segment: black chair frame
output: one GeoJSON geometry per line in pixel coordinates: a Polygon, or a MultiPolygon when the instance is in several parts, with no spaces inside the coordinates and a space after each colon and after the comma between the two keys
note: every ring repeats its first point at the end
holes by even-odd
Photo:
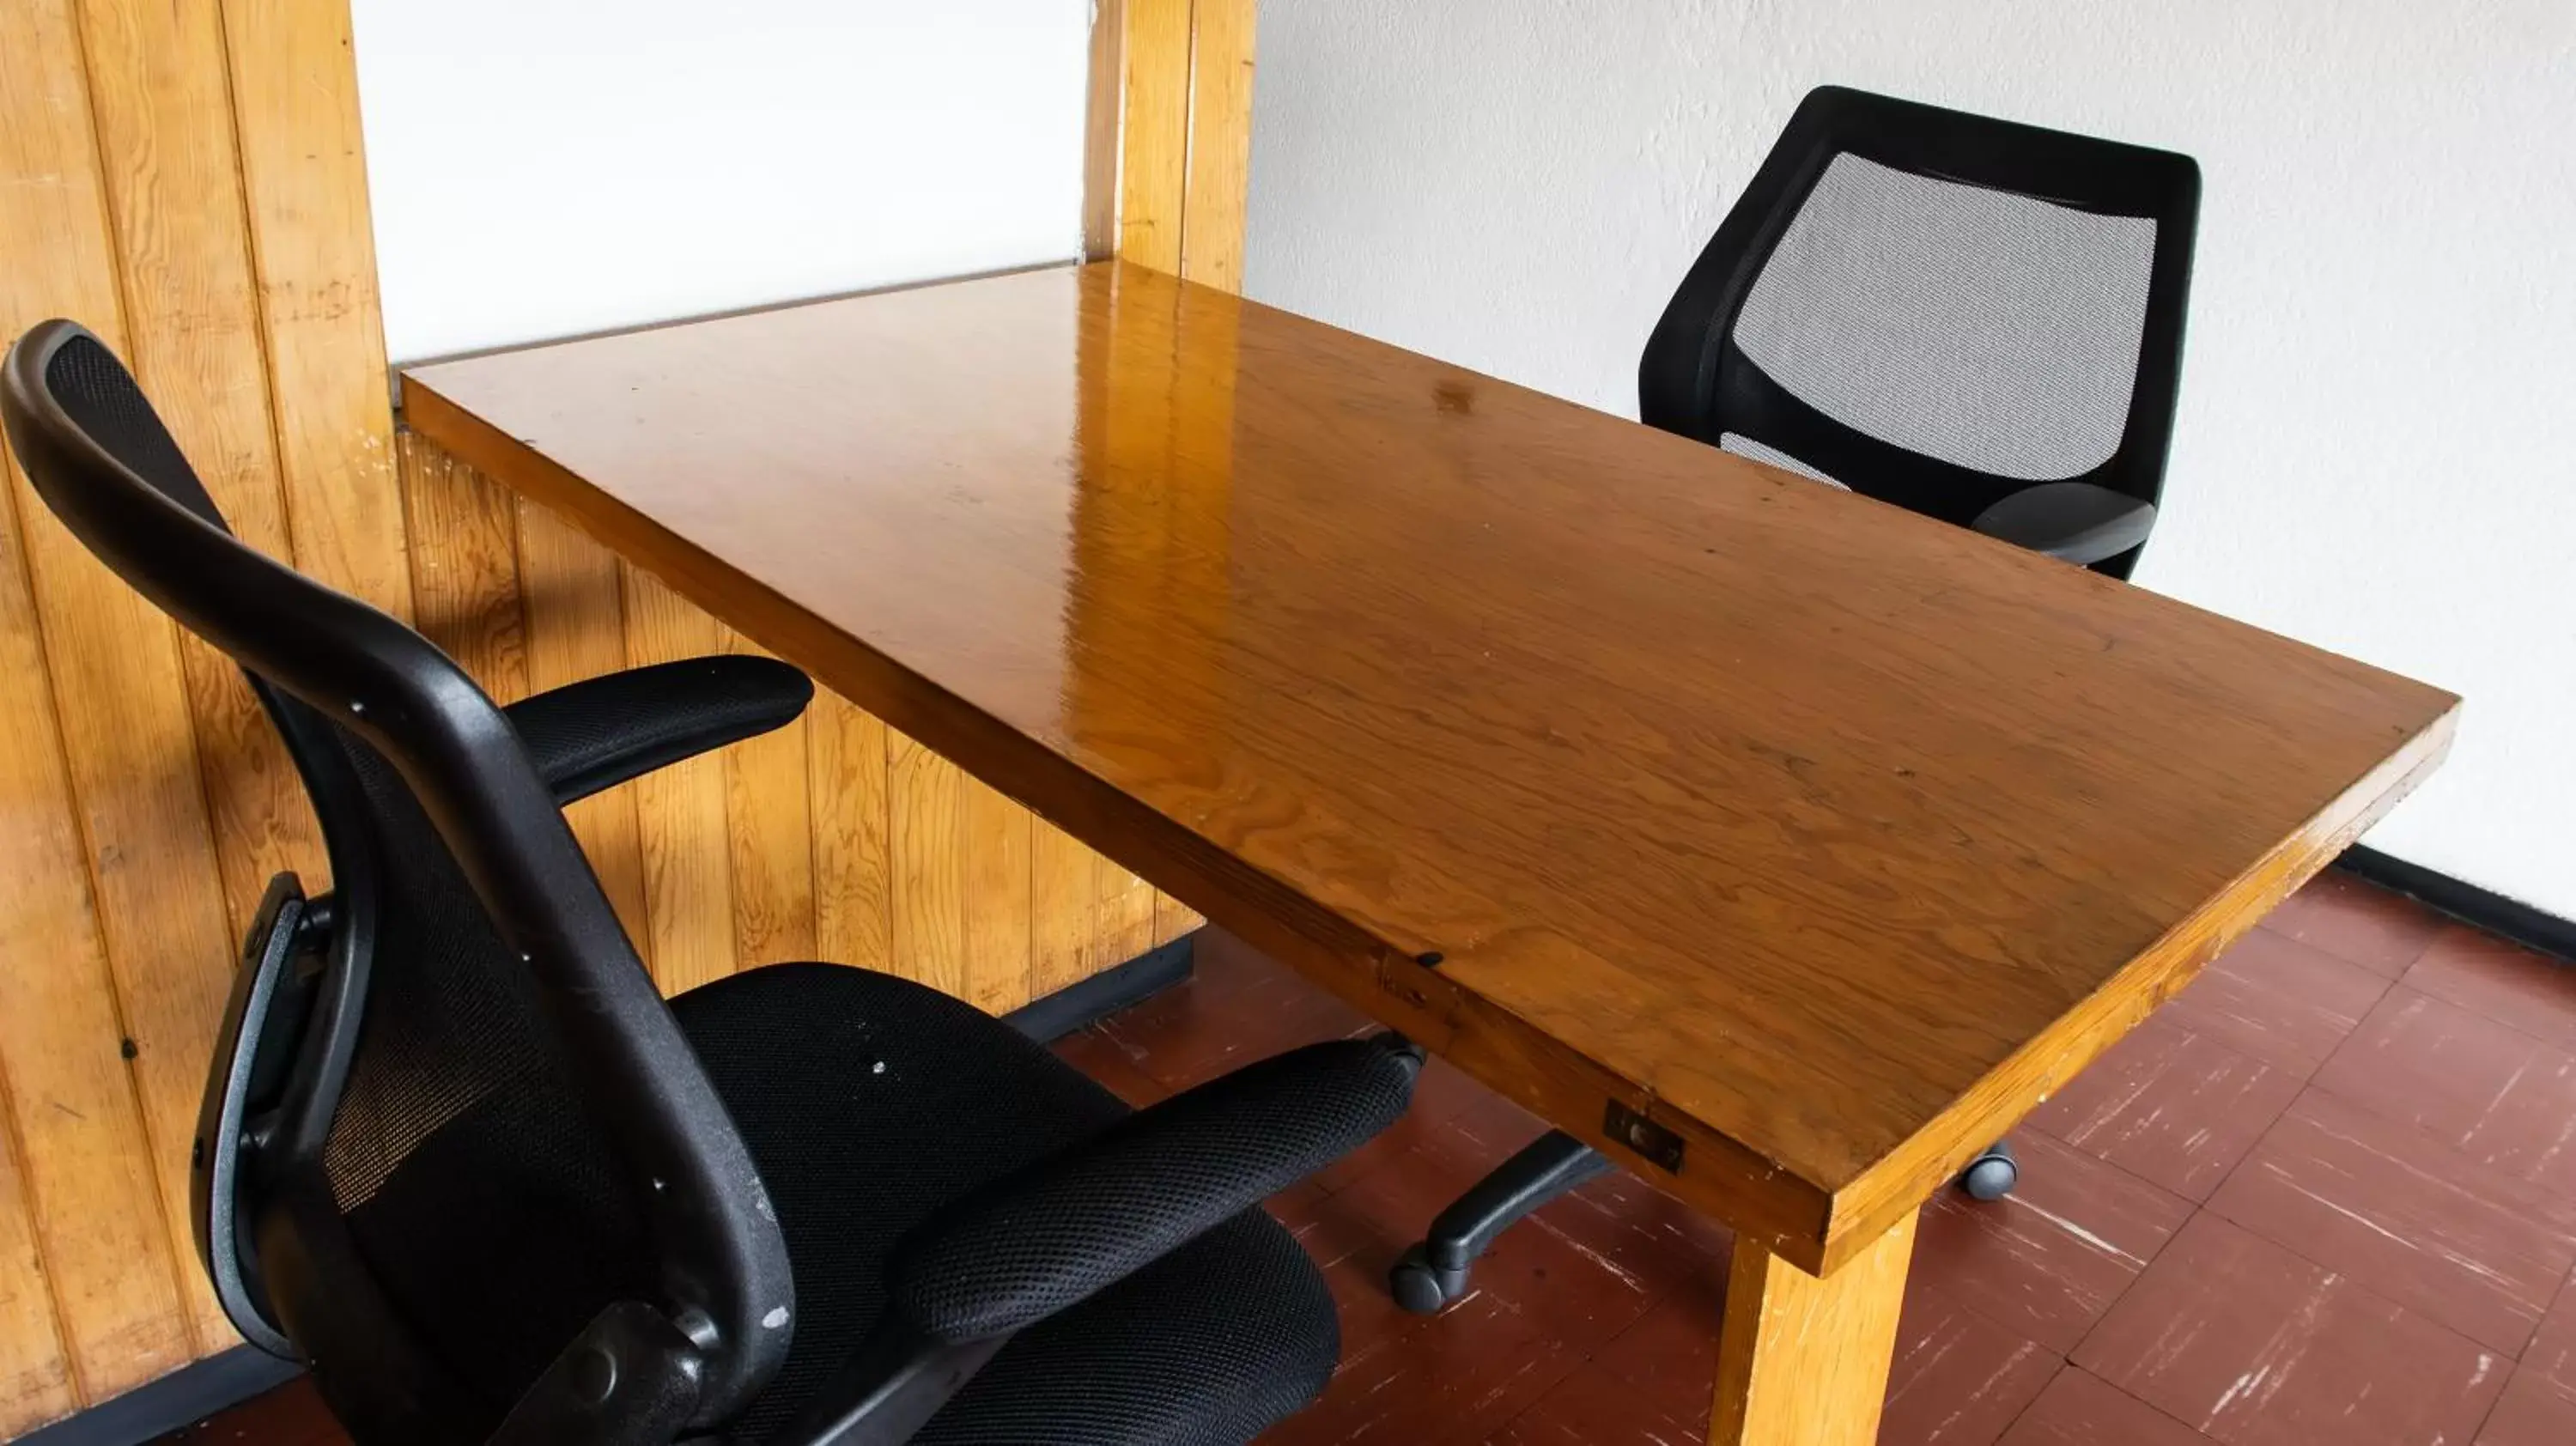
{"type": "MultiPolygon", "coordinates": [[[[637,1177],[665,1182],[650,1204],[664,1268],[664,1304],[650,1333],[626,1317],[612,1323],[615,1395],[687,1381],[688,1407],[739,1401],[782,1360],[787,1337],[760,1321],[794,1303],[792,1272],[775,1226],[763,1218],[757,1172],[692,1051],[661,1002],[516,728],[453,661],[397,620],[313,581],[236,540],[217,520],[137,476],[63,411],[45,380],[56,351],[89,333],[70,322],[45,322],[12,348],[0,385],[10,440],[44,502],[95,555],[174,619],[244,665],[259,701],[288,741],[324,829],[337,889],[320,910],[293,902],[291,885],[272,886],[259,968],[238,987],[220,1052],[226,1079],[280,1067],[243,1043],[294,1035],[276,1114],[251,1138],[219,1134],[196,1141],[209,1267],[236,1319],[266,1339],[331,1340],[335,1354],[436,1420],[444,1372],[336,1244],[343,1234],[319,1182],[320,1154],[356,1042],[375,921],[369,884],[389,862],[358,855],[360,785],[318,728],[325,719],[361,737],[399,771],[432,816],[503,936],[543,983],[555,1027],[617,1152],[637,1177]],[[321,940],[327,955],[310,1019],[289,1022],[281,1010],[284,963],[321,940]],[[222,1220],[212,1206],[230,1171],[258,1172],[273,1206],[252,1222],[222,1220]],[[245,1276],[244,1253],[262,1268],[245,1276]]],[[[209,1110],[223,1121],[227,1089],[210,1092],[209,1110]]]]}
{"type": "MultiPolygon", "coordinates": [[[[2062,554],[2127,499],[2152,509],[2160,497],[2178,390],[2200,187],[2198,164],[2187,157],[1827,85],[1811,92],[1675,293],[1646,344],[1639,371],[1640,417],[1646,424],[1715,445],[1723,433],[1734,432],[1782,451],[1876,498],[1961,526],[1971,526],[2019,493],[2037,494],[1987,528],[2023,545],[2062,554]],[[2084,212],[2153,218],[2157,223],[2138,366],[2124,431],[2111,458],[2080,477],[2036,484],[1995,477],[1888,444],[1826,416],[1763,374],[1731,340],[1735,321],[1785,233],[1835,157],[1847,153],[1913,174],[2022,195],[2084,212]]],[[[2076,558],[2109,575],[2127,577],[2140,547],[2131,540],[2114,553],[2076,558]]]]}

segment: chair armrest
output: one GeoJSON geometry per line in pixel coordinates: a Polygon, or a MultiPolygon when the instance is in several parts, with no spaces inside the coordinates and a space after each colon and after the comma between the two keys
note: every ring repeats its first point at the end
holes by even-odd
{"type": "Polygon", "coordinates": [[[720,655],[640,667],[578,682],[527,698],[503,710],[559,804],[569,803],[670,764],[780,727],[798,717],[812,696],[812,684],[801,671],[783,662],[756,656],[720,655]]]}
{"type": "Polygon", "coordinates": [[[1971,523],[1975,531],[2068,561],[2088,566],[2128,551],[2146,540],[2156,519],[2155,505],[2091,483],[2068,481],[2033,485],[2008,496],[1989,507],[1971,523]]]}
{"type": "Polygon", "coordinates": [[[897,1248],[890,1273],[890,1304],[905,1324],[937,1342],[968,1342],[1012,1332],[1069,1308],[1351,1151],[1401,1117],[1422,1064],[1420,1050],[1392,1034],[1307,1046],[1255,1063],[1138,1112],[1079,1145],[996,1183],[917,1230],[897,1248]]]}

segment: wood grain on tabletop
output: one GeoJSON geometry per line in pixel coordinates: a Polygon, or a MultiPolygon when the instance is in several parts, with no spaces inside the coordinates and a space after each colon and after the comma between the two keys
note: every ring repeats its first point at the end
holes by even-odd
{"type": "Polygon", "coordinates": [[[1683,1138],[1678,1176],[1611,1141],[1613,1154],[1806,1269],[1830,1269],[1869,1246],[1965,1159],[2108,1045],[2439,761],[2457,700],[2412,681],[1684,440],[1123,262],[893,292],[500,354],[407,372],[413,424],[504,482],[564,512],[700,604],[1042,815],[1577,1132],[1603,1142],[1602,1105],[1618,1098],[1683,1138]],[[1192,426],[1189,413],[1221,404],[1229,426],[1192,426]]]}

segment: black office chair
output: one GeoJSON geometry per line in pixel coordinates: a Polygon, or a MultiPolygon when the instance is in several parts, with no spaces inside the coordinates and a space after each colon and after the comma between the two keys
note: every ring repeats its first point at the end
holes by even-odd
{"type": "MultiPolygon", "coordinates": [[[[2191,158],[1826,86],[1811,93],[1678,289],[1647,343],[1640,369],[1640,417],[1648,424],[2125,579],[2155,523],[2177,392],[2200,177],[2191,158]]],[[[1573,1137],[1550,1133],[1512,1158],[1445,1210],[1390,1274],[1395,1296],[1410,1310],[1432,1312],[1463,1294],[1473,1262],[1510,1224],[1611,1167],[1573,1137]]],[[[2018,1183],[2018,1163],[2000,1142],[1970,1164],[1958,1182],[1974,1199],[1999,1200],[2018,1183]]]]}
{"type": "Polygon", "coordinates": [[[2175,409],[2199,191],[2199,170],[2191,158],[1827,86],[1811,93],[1681,285],[1649,339],[1640,369],[1641,419],[1652,425],[2125,578],[2154,523],[2175,409]]]}
{"type": "Polygon", "coordinates": [[[1406,1107],[1421,1055],[1394,1035],[1296,1049],[1136,1112],[1006,1024],[910,981],[821,963],[777,964],[659,1000],[559,812],[575,798],[796,717],[811,685],[785,664],[731,656],[638,669],[499,708],[418,633],[239,544],[126,370],[89,332],[57,320],[27,333],[0,368],[0,415],[37,492],[93,553],[162,608],[240,663],[303,774],[328,846],[334,890],[307,900],[290,874],[272,882],[227,1011],[192,1160],[199,1247],[228,1316],[255,1345],[312,1363],[322,1394],[359,1443],[1132,1443],[1243,1442],[1319,1393],[1339,1352],[1335,1310],[1318,1271],[1258,1202],[1376,1134],[1406,1107]]]}

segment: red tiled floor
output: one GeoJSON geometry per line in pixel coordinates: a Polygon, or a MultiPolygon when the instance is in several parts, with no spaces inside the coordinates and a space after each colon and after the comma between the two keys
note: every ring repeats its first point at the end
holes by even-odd
{"type": "Polygon", "coordinates": [[[1594,1362],[1660,1413],[1678,1420],[1705,1422],[1710,1414],[1717,1344],[1715,1323],[1719,1318],[1725,1293],[1723,1272],[1714,1271],[1698,1282],[1686,1282],[1594,1357],[1594,1362]]]}
{"type": "Polygon", "coordinates": [[[1266,1446],[1323,1446],[1327,1443],[1398,1443],[1402,1446],[1435,1446],[1483,1441],[1539,1402],[1585,1360],[1582,1353],[1553,1337],[1543,1320],[1533,1318],[1491,1292],[1473,1292],[1425,1328],[1348,1352],[1324,1398],[1263,1436],[1266,1446]]]}
{"type": "Polygon", "coordinates": [[[1173,1091],[1138,1067],[1131,1057],[1097,1029],[1084,1029],[1058,1039],[1052,1047],[1057,1055],[1108,1088],[1130,1106],[1140,1108],[1167,1097],[1173,1091]]]}
{"type": "Polygon", "coordinates": [[[2538,1188],[2445,1150],[2421,1132],[2375,1115],[2320,1090],[2302,1097],[2209,1203],[2207,1210],[2508,1356],[2520,1353],[2576,1262],[2576,1202],[2553,1197],[2538,1188]]]}
{"type": "Polygon", "coordinates": [[[2205,1446],[2207,1439],[2191,1428],[2110,1385],[2079,1367],[2064,1369],[2004,1436],[2000,1446],[2205,1446]]]}
{"type": "Polygon", "coordinates": [[[1898,1335],[1880,1437],[1882,1443],[1907,1443],[1911,1446],[1991,1446],[2063,1367],[2062,1356],[1986,1319],[1937,1288],[1909,1283],[1898,1335]]]}
{"type": "Polygon", "coordinates": [[[2393,979],[2405,972],[2446,924],[2440,917],[2405,898],[2332,870],[2317,876],[2262,921],[2262,928],[2314,947],[2393,979]]]}
{"type": "MultiPolygon", "coordinates": [[[[1881,1439],[1885,1446],[2377,1446],[2525,1446],[2576,1441],[2576,1190],[2560,1141],[2576,1118],[2564,1063],[2576,1055],[2576,973],[2448,924],[2399,898],[2332,874],[2312,884],[2187,991],[2034,1114],[2021,1133],[2023,1193],[1997,1208],[1937,1199],[1919,1237],[1881,1439]]],[[[1726,1232],[1625,1174],[1598,1180],[1502,1238],[1459,1307],[1427,1321],[1393,1307],[1385,1269],[1456,1193],[1542,1127],[1519,1109],[1435,1061],[1404,1122],[1271,1204],[1318,1261],[1343,1315],[1344,1363],[1324,1399],[1265,1438],[1273,1446],[1387,1442],[1415,1446],[1680,1446],[1704,1437],[1729,1245],[1726,1232]]],[[[1278,1049],[1367,1027],[1361,1017],[1240,945],[1210,932],[1194,981],[1056,1047],[1128,1100],[1147,1102],[1278,1049]]],[[[338,1438],[301,1384],[182,1439],[329,1446],[338,1438]]]]}
{"type": "Polygon", "coordinates": [[[2387,978],[2316,948],[2256,928],[2223,954],[2161,1012],[2166,1021],[2303,1079],[2328,1058],[2390,987],[2387,978]]]}
{"type": "Polygon", "coordinates": [[[1694,1417],[1678,1417],[1661,1408],[1654,1400],[1635,1394],[1624,1381],[1594,1363],[1577,1368],[1535,1405],[1488,1439],[1492,1446],[1604,1446],[1608,1443],[1633,1443],[1637,1446],[1691,1446],[1706,1439],[1709,1409],[1703,1401],[1694,1417]]]}
{"type": "Polygon", "coordinates": [[[2301,1091],[2296,1075],[2270,1067],[2156,1015],[2146,1021],[2030,1116],[2027,1124],[2184,1197],[2204,1201],[2301,1091]]]}
{"type": "Polygon", "coordinates": [[[2576,1049],[2576,971],[2538,954],[2462,925],[2448,925],[2430,944],[2403,978],[2403,984],[2470,1010],[2567,1049],[2576,1049]]]}
{"type": "Polygon", "coordinates": [[[2561,1290],[2555,1303],[2522,1353],[2523,1367],[2543,1373],[2567,1391],[2576,1392],[2576,1275],[2561,1290]]]}
{"type": "Polygon", "coordinates": [[[1964,1304],[1984,1317],[2060,1354],[2075,1346],[2193,1213],[2191,1203],[2129,1173],[2038,1134],[2028,1131],[2015,1140],[2023,1175],[2015,1195],[1983,1205],[1957,1192],[1943,1192],[1923,1211],[1912,1279],[1964,1304]]]}
{"type": "Polygon", "coordinates": [[[2475,1440],[2475,1446],[2565,1446],[2576,1441],[2576,1393],[2570,1393],[2527,1367],[2517,1369],[2475,1440]]]}
{"type": "Polygon", "coordinates": [[[1597,1269],[1635,1288],[1641,1299],[1638,1315],[1693,1281],[1716,1283],[1720,1296],[1731,1237],[1721,1228],[1631,1177],[1614,1175],[1594,1181],[1539,1211],[1525,1225],[1597,1269]]]}
{"type": "Polygon", "coordinates": [[[2393,989],[2314,1079],[2315,1086],[2385,1117],[2416,1126],[2466,1157],[2544,1186],[2563,1197],[2576,1197],[2576,1056],[2489,1018],[2401,985],[2393,989]]]}
{"type": "Polygon", "coordinates": [[[2502,1389],[2510,1360],[2206,1211],[2194,1218],[2075,1354],[2074,1364],[2229,1446],[2411,1446],[2469,1440],[2502,1389]]]}

